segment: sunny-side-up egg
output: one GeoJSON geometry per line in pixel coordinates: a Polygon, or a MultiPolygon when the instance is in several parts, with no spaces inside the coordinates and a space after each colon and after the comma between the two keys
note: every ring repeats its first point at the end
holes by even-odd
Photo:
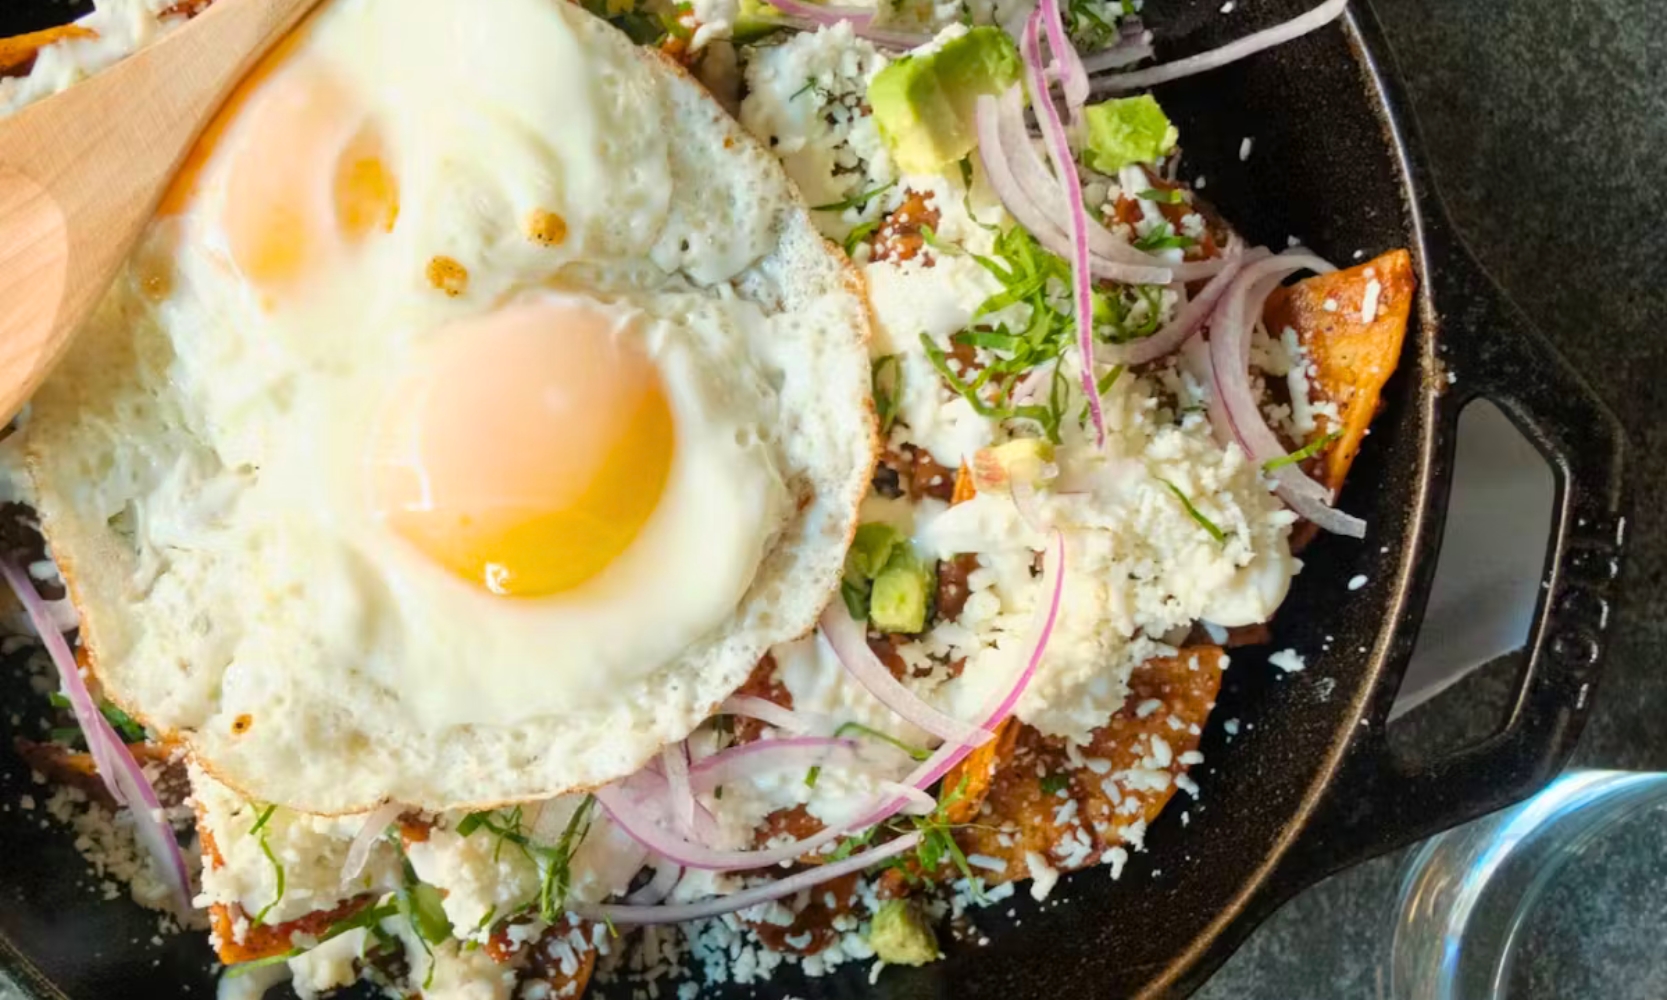
{"type": "Polygon", "coordinates": [[[204,767],[247,797],[320,813],[358,812],[386,800],[439,810],[543,797],[621,777],[691,730],[744,679],[769,645],[806,633],[834,587],[873,460],[865,301],[848,264],[822,241],[781,168],[686,75],[573,5],[552,0],[334,0],[268,57],[203,137],[122,280],[34,404],[26,444],[44,526],[80,609],[95,673],[115,700],[163,730],[181,732],[204,767]]]}

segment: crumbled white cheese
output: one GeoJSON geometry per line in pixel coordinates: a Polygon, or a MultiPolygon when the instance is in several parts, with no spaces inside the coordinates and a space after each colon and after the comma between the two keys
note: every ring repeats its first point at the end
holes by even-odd
{"type": "Polygon", "coordinates": [[[1272,654],[1269,658],[1269,662],[1273,665],[1288,673],[1300,672],[1306,668],[1306,664],[1302,656],[1293,649],[1288,648],[1272,654]]]}

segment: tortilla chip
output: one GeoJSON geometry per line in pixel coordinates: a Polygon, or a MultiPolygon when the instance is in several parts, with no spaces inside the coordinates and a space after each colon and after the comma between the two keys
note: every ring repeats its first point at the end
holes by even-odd
{"type": "MultiPolygon", "coordinates": [[[[1340,489],[1380,406],[1383,387],[1398,365],[1417,284],[1410,255],[1405,249],[1392,251],[1357,267],[1309,278],[1271,293],[1264,310],[1264,323],[1275,338],[1289,327],[1305,347],[1315,370],[1310,379],[1310,398],[1335,403],[1340,420],[1317,414],[1315,431],[1299,447],[1336,432],[1340,435],[1318,455],[1303,464],[1309,474],[1335,492],[1340,489]],[[1369,286],[1376,280],[1379,290],[1371,321],[1362,316],[1369,286]]],[[[1293,532],[1293,549],[1307,542],[1318,529],[1306,522],[1293,532]]]]}
{"type": "Polygon", "coordinates": [[[1022,724],[1014,717],[1010,716],[997,726],[995,738],[978,747],[945,774],[942,786],[946,793],[959,791],[959,796],[945,811],[946,818],[953,824],[971,823],[978,815],[989,794],[996,774],[1002,770],[1012,758],[1016,750],[1022,724]]]}
{"type": "Polygon", "coordinates": [[[331,926],[356,914],[376,902],[373,895],[362,895],[349,900],[334,909],[317,911],[284,924],[248,926],[242,942],[235,941],[235,925],[244,915],[240,907],[218,903],[210,906],[211,938],[220,961],[227,966],[259,960],[286,953],[296,946],[293,937],[299,935],[317,938],[326,932],[331,926]]]}
{"type": "Polygon", "coordinates": [[[66,39],[97,37],[95,32],[75,24],[69,24],[7,38],[0,38],[0,77],[26,75],[32,70],[37,54],[47,46],[66,39]]]}
{"type": "Polygon", "coordinates": [[[1181,758],[1195,749],[1219,688],[1226,656],[1218,646],[1182,648],[1176,656],[1151,660],[1134,670],[1126,703],[1085,745],[1068,752],[1063,741],[1020,725],[1011,759],[994,777],[983,809],[955,834],[965,854],[976,858],[977,873],[993,884],[1032,876],[1028,855],[1036,854],[1054,871],[1067,872],[1126,857],[1127,848],[1142,848],[1146,826],[1160,814],[1190,766],[1181,758]],[[1005,869],[994,871],[991,861],[1005,862],[1005,869]]]}

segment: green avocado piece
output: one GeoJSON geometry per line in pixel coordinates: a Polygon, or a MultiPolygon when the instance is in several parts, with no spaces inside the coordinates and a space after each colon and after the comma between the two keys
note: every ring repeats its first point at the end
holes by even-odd
{"type": "Polygon", "coordinates": [[[869,617],[875,628],[886,632],[912,634],[921,632],[925,626],[932,576],[928,567],[916,556],[911,545],[905,541],[894,547],[886,565],[874,579],[869,602],[869,617]]]}
{"type": "Polygon", "coordinates": [[[889,965],[921,966],[937,960],[940,956],[935,933],[919,908],[906,900],[894,899],[883,904],[872,920],[868,940],[878,959],[889,965]]]}
{"type": "Polygon", "coordinates": [[[869,87],[868,100],[877,125],[902,171],[910,173],[931,173],[966,156],[976,145],[973,116],[979,96],[1000,94],[1018,79],[1022,64],[1013,41],[1001,28],[985,25],[949,39],[933,52],[900,57],[876,74],[869,87]]]}
{"type": "Polygon", "coordinates": [[[1154,98],[1148,94],[1132,97],[1114,99],[1085,107],[1086,140],[1084,162],[1102,174],[1113,174],[1126,165],[1156,162],[1173,150],[1178,140],[1178,132],[1154,98]]]}
{"type": "Polygon", "coordinates": [[[781,21],[780,12],[761,0],[740,0],[738,13],[732,25],[732,38],[735,43],[742,44],[756,41],[786,26],[781,21]]]}

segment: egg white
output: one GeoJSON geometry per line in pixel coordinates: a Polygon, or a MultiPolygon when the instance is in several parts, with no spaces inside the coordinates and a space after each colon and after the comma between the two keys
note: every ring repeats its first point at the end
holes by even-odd
{"type": "Polygon", "coordinates": [[[247,797],[324,815],[365,810],[386,799],[437,810],[542,798],[620,777],[693,728],[742,681],[768,646],[806,632],[833,589],[873,460],[865,301],[847,263],[820,238],[782,169],[682,72],[568,3],[497,0],[488,9],[441,0],[334,0],[313,24],[300,56],[331,67],[381,130],[402,193],[394,231],[337,253],[277,295],[251,287],[225,252],[225,194],[209,168],[191,212],[155,225],[140,256],[171,264],[171,291],[153,302],[136,268],[112,293],[36,402],[26,441],[43,523],[75,597],[97,676],[116,700],[160,729],[182,734],[205,769],[247,797]],[[580,294],[646,315],[641,328],[670,398],[680,438],[665,496],[641,536],[609,570],[574,593],[536,600],[499,599],[431,564],[371,517],[358,471],[375,405],[425,333],[529,295],[580,294]],[[425,264],[443,254],[468,270],[467,291],[450,298],[426,282],[425,264]],[[560,212],[569,237],[554,247],[529,238],[524,220],[538,210],[560,212]]]}

